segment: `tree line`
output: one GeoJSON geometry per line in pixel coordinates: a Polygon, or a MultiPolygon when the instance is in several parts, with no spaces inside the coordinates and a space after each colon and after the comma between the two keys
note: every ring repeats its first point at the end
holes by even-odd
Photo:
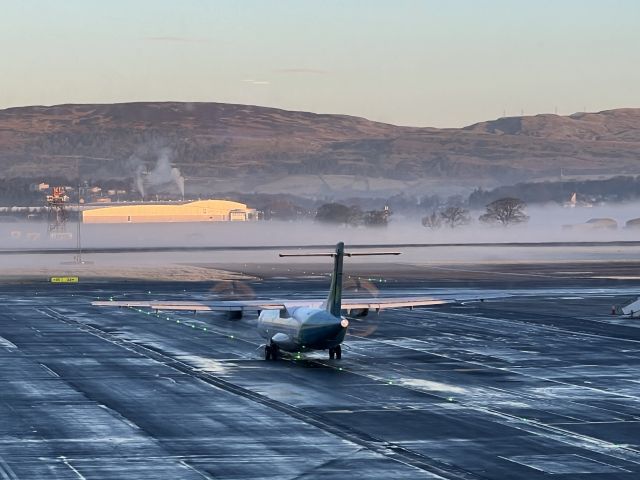
{"type": "Polygon", "coordinates": [[[528,203],[562,203],[567,201],[572,193],[577,192],[579,196],[585,198],[594,203],[603,201],[612,202],[628,201],[640,198],[640,176],[617,176],[608,179],[588,180],[565,180],[541,182],[525,182],[507,186],[501,186],[491,190],[476,189],[468,197],[468,205],[473,208],[485,205],[499,198],[512,197],[517,197],[528,203]]]}
{"type": "Polygon", "coordinates": [[[386,227],[392,212],[387,208],[380,210],[372,210],[364,211],[358,206],[349,206],[339,203],[328,203],[320,206],[317,211],[315,218],[317,222],[330,224],[356,226],[362,225],[368,227],[386,227]]]}
{"type": "MultiPolygon", "coordinates": [[[[482,223],[489,224],[507,226],[528,222],[529,218],[525,212],[526,206],[526,202],[514,197],[506,197],[493,201],[485,206],[485,212],[479,216],[478,220],[482,223]]],[[[471,216],[469,210],[459,205],[451,205],[439,210],[434,210],[428,215],[422,218],[422,225],[433,230],[439,229],[445,226],[450,228],[454,228],[471,223],[471,216]]]]}

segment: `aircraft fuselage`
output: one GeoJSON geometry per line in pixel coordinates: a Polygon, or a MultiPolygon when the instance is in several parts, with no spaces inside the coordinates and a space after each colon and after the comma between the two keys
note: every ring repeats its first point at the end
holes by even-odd
{"type": "Polygon", "coordinates": [[[290,352],[301,352],[311,350],[323,350],[336,347],[343,342],[349,323],[347,319],[333,315],[325,309],[306,307],[298,307],[285,310],[265,310],[260,313],[258,320],[258,330],[261,336],[282,350],[290,352]]]}

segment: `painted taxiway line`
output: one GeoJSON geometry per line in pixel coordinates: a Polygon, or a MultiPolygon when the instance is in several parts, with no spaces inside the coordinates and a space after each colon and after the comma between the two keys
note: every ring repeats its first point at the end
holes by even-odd
{"type": "Polygon", "coordinates": [[[212,386],[273,409],[342,439],[365,448],[372,452],[410,467],[429,473],[437,478],[453,480],[483,480],[479,476],[463,469],[428,457],[408,449],[399,444],[384,441],[359,431],[331,422],[319,415],[268,397],[196,368],[173,357],[101,329],[67,317],[51,308],[36,309],[44,315],[75,327],[84,332],[95,336],[105,341],[162,364],[179,372],[200,380],[212,386]]]}
{"type": "MultiPolygon", "coordinates": [[[[454,399],[456,403],[475,411],[500,419],[499,423],[512,427],[531,434],[537,435],[576,447],[613,457],[625,461],[640,464],[640,451],[626,445],[620,445],[604,440],[560,428],[534,420],[503,412],[462,400],[454,399]]],[[[400,344],[393,340],[380,340],[362,337],[358,340],[373,342],[428,354],[462,363],[477,365],[489,369],[503,371],[540,380],[544,380],[574,387],[580,387],[606,393],[612,393],[589,387],[572,385],[553,379],[548,379],[524,373],[490,365],[480,362],[461,359],[454,356],[433,352],[432,350],[415,348],[400,344]]],[[[394,382],[394,384],[412,390],[432,395],[444,401],[453,401],[450,397],[436,391],[426,391],[422,389],[394,382]]],[[[345,371],[379,381],[386,381],[385,379],[369,373],[346,368],[345,371]]],[[[520,394],[508,392],[516,397],[520,394]]],[[[411,339],[420,342],[421,340],[411,339]]]]}
{"type": "Polygon", "coordinates": [[[4,459],[0,455],[0,477],[4,480],[19,480],[18,476],[15,473],[4,459]]]}

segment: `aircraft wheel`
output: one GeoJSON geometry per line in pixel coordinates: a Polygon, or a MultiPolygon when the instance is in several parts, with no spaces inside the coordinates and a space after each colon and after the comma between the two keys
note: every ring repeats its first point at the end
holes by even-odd
{"type": "Polygon", "coordinates": [[[266,344],[264,348],[265,360],[270,360],[272,356],[272,350],[270,346],[266,344]]]}
{"type": "Polygon", "coordinates": [[[334,348],[335,353],[335,358],[339,360],[340,358],[341,360],[341,345],[339,345],[334,348]]]}
{"type": "Polygon", "coordinates": [[[332,347],[330,348],[329,349],[329,359],[332,360],[335,358],[336,353],[334,348],[332,347]]]}

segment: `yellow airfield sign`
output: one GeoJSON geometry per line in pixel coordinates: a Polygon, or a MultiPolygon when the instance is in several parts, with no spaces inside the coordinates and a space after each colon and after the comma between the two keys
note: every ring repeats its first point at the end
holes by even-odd
{"type": "Polygon", "coordinates": [[[75,276],[61,276],[59,277],[51,277],[50,280],[51,283],[65,283],[63,284],[72,283],[78,283],[79,281],[79,277],[75,276]]]}

